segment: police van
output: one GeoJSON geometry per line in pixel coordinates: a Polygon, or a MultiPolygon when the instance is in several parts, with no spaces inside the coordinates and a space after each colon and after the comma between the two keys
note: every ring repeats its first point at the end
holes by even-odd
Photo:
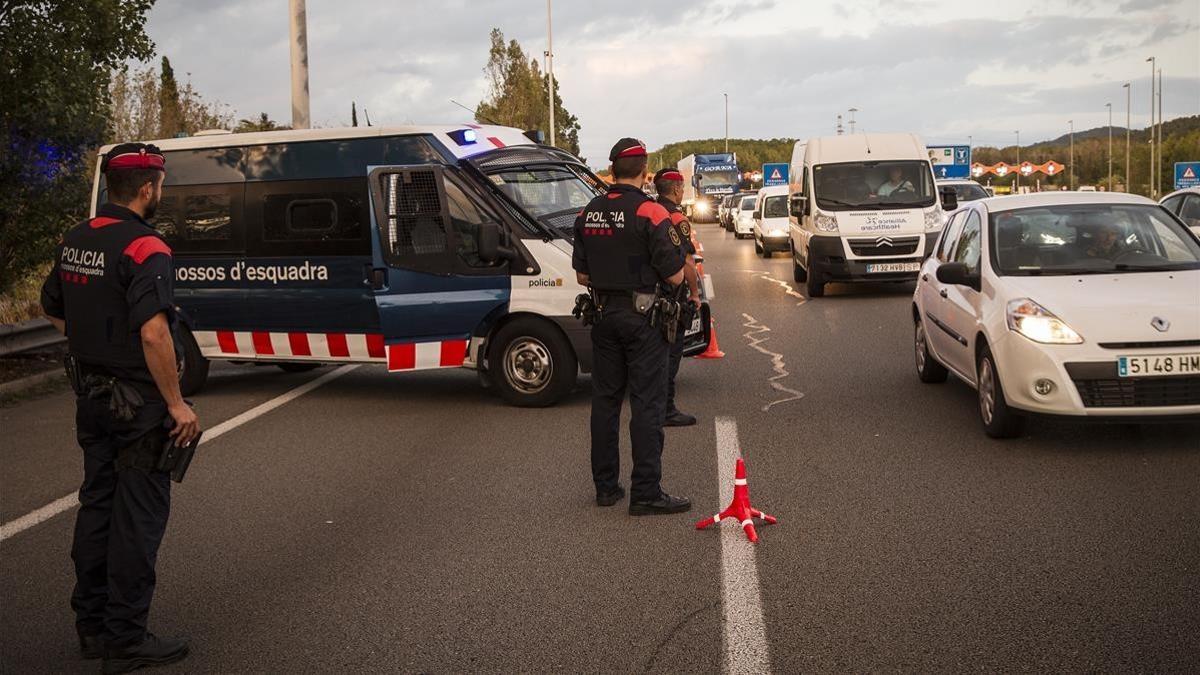
{"type": "Polygon", "coordinates": [[[816,138],[795,144],[792,160],[789,207],[789,241],[795,282],[805,284],[808,297],[821,297],[828,282],[915,281],[923,260],[929,255],[945,220],[945,210],[957,208],[954,189],[938,190],[925,144],[914,134],[858,134],[816,138]]]}
{"type": "MultiPolygon", "coordinates": [[[[589,330],[571,315],[576,295],[582,292],[571,266],[571,230],[578,211],[606,187],[576,156],[536,142],[516,128],[462,125],[297,130],[236,134],[220,132],[155,141],[167,160],[163,197],[153,221],[175,253],[181,386],[189,395],[203,387],[211,360],[271,363],[287,370],[306,370],[324,363],[379,363],[394,372],[463,367],[477,370],[510,403],[522,406],[550,406],[572,390],[579,371],[591,372],[589,330]]],[[[708,346],[707,319],[687,332],[686,353],[700,353],[708,346]]],[[[107,198],[103,174],[96,172],[92,211],[107,198]]]]}

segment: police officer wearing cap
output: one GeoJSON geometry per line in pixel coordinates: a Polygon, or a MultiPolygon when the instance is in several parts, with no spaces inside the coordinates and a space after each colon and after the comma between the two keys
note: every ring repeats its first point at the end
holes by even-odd
{"type": "Polygon", "coordinates": [[[613,506],[626,495],[619,482],[619,425],[622,403],[628,390],[631,409],[630,430],[633,464],[629,512],[632,516],[675,513],[690,510],[690,500],[665,494],[660,485],[669,346],[662,332],[652,325],[646,312],[647,298],[665,286],[677,286],[685,281],[686,263],[671,239],[670,215],[642,191],[647,161],[645,146],[637,139],[623,138],[610,151],[613,184],[607,193],[592,200],[580,213],[575,222],[573,264],[579,283],[590,288],[597,302],[598,318],[591,331],[593,354],[593,394],[591,416],[591,462],[598,506],[613,506]]]}
{"type": "MultiPolygon", "coordinates": [[[[658,196],[657,201],[669,214],[671,227],[675,230],[670,239],[685,260],[688,267],[686,276],[689,288],[689,302],[685,304],[680,314],[680,336],[691,324],[693,311],[698,311],[700,303],[699,280],[695,259],[696,250],[692,238],[692,227],[679,205],[683,195],[683,175],[675,169],[664,168],[655,173],[653,181],[658,196]]],[[[681,364],[684,341],[681,337],[670,345],[668,372],[667,411],[663,426],[690,426],[696,424],[696,417],[680,412],[675,403],[676,377],[681,364]]]]}
{"type": "Polygon", "coordinates": [[[41,302],[46,316],[69,339],[68,374],[77,393],[76,425],[78,441],[83,451],[84,471],[72,550],[77,581],[71,598],[83,658],[103,658],[104,673],[118,673],[180,660],[188,654],[187,638],[159,638],[145,629],[156,581],[156,556],[167,524],[170,501],[169,474],[155,467],[168,439],[183,447],[199,436],[199,419],[180,393],[173,336],[174,311],[172,251],[150,223],[160,201],[166,161],[155,146],[134,143],[118,145],[105,156],[102,166],[109,201],[98,209],[97,216],[70,229],[56,249],[53,267],[43,286],[41,302]]]}

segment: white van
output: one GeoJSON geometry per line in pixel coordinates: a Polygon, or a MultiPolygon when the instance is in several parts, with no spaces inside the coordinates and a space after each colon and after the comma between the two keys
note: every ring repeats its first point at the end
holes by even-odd
{"type": "Polygon", "coordinates": [[[805,282],[808,297],[822,297],[827,282],[888,281],[908,281],[916,279],[922,262],[931,250],[945,219],[943,207],[952,211],[958,204],[951,190],[939,197],[927,151],[921,139],[911,134],[855,134],[810,139],[795,146],[791,169],[795,182],[789,185],[789,245],[792,253],[795,282],[805,282]]]}
{"type": "Polygon", "coordinates": [[[789,214],[788,203],[789,187],[785,185],[763,187],[758,191],[753,212],[753,235],[755,242],[755,252],[765,258],[769,258],[774,251],[788,251],[789,214]]]}

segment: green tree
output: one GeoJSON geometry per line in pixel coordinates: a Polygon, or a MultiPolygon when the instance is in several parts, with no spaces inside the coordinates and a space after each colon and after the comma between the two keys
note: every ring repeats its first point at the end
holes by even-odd
{"type": "Polygon", "coordinates": [[[239,120],[237,126],[232,130],[237,133],[284,130],[290,129],[290,126],[282,125],[269,118],[268,113],[262,112],[258,118],[254,119],[250,119],[246,118],[239,120]]]}
{"type": "MultiPolygon", "coordinates": [[[[477,106],[476,117],[479,122],[501,124],[526,130],[541,129],[549,136],[549,76],[543,72],[537,60],[530,58],[515,39],[506,43],[501,29],[495,28],[491,32],[488,62],[483,69],[489,84],[488,97],[477,106]]],[[[578,156],[580,125],[577,118],[566,109],[559,93],[559,81],[555,79],[553,97],[555,104],[555,145],[578,156]]]]}
{"type": "Polygon", "coordinates": [[[14,283],[47,258],[60,234],[87,214],[91,152],[101,143],[108,125],[110,73],[130,60],[147,60],[153,53],[153,44],[145,32],[146,15],[154,0],[0,0],[0,143],[4,149],[0,154],[0,292],[7,293],[14,283]]]}
{"type": "Polygon", "coordinates": [[[159,95],[159,118],[160,124],[158,138],[171,138],[184,131],[184,125],[178,86],[168,57],[163,56],[161,60],[159,95]]]}

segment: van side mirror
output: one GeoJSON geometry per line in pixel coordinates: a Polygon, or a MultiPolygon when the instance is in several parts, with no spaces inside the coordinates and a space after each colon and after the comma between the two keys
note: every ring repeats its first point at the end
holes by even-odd
{"type": "Polygon", "coordinates": [[[762,211],[758,209],[756,209],[753,213],[753,218],[756,220],[761,220],[762,218],[762,211]]]}
{"type": "Polygon", "coordinates": [[[807,201],[806,196],[797,194],[791,196],[789,203],[789,214],[794,217],[803,217],[807,201]]]}
{"type": "Polygon", "coordinates": [[[957,194],[952,186],[942,186],[939,190],[943,210],[949,212],[957,209],[958,205],[957,194]]]}
{"type": "Polygon", "coordinates": [[[980,291],[980,275],[976,272],[972,272],[964,263],[958,262],[948,262],[940,265],[937,269],[936,276],[939,281],[945,284],[967,286],[980,291]]]}
{"type": "Polygon", "coordinates": [[[513,260],[518,256],[513,248],[502,245],[502,234],[499,224],[492,222],[485,222],[480,225],[478,237],[478,252],[481,260],[492,263],[502,260],[513,260]]]}

